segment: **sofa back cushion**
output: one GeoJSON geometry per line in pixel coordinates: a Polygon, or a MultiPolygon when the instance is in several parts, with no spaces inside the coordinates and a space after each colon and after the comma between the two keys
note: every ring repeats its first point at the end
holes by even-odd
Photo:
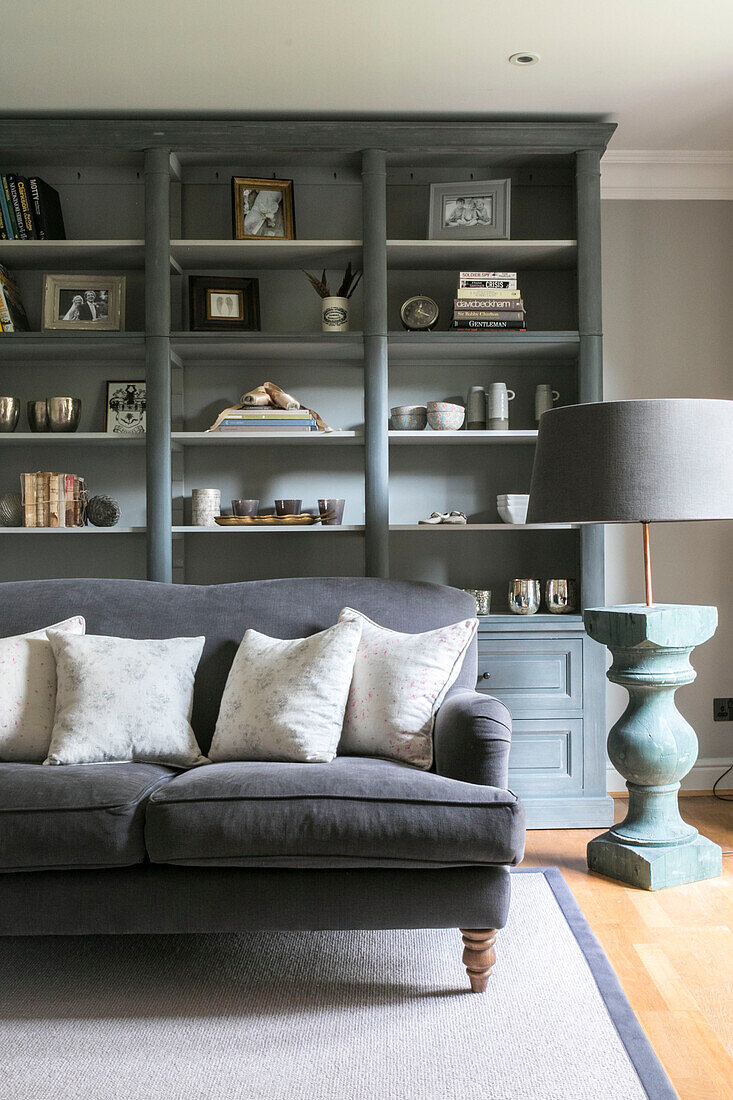
{"type": "MultiPolygon", "coordinates": [[[[65,579],[24,581],[0,583],[0,636],[10,636],[37,629],[72,615],[83,615],[87,622],[87,633],[134,638],[163,638],[204,635],[207,639],[196,677],[192,725],[203,753],[209,749],[227,676],[246,629],[251,628],[275,638],[302,638],[333,625],[345,605],[361,611],[379,624],[397,631],[418,633],[454,623],[475,614],[475,601],[461,590],[427,583],[339,577],[335,578],[303,578],[244,582],[214,586],[172,585],[123,579],[65,579]]],[[[475,687],[476,680],[476,642],[472,642],[455,686],[475,687]]]]}

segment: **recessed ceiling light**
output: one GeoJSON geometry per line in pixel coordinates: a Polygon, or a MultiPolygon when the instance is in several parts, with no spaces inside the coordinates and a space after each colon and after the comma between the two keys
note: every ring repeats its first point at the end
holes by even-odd
{"type": "Polygon", "coordinates": [[[508,59],[511,64],[522,67],[534,65],[538,63],[540,59],[538,55],[524,51],[522,52],[512,54],[508,59]]]}

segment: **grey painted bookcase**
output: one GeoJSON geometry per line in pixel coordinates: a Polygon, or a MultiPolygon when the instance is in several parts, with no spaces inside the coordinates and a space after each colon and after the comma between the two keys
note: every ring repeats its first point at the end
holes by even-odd
{"type": "Polygon", "coordinates": [[[508,700],[516,720],[511,775],[533,826],[600,826],[612,820],[605,790],[604,654],[584,637],[580,616],[519,618],[506,613],[506,581],[514,576],[577,576],[584,606],[603,602],[603,530],[503,525],[494,509],[497,492],[527,492],[536,433],[532,400],[537,383],[552,383],[563,404],[602,398],[600,222],[600,160],[614,128],[609,124],[444,120],[102,119],[3,118],[0,157],[1,170],[41,176],[61,193],[68,240],[0,243],[0,259],[19,279],[34,332],[0,335],[1,391],[25,400],[65,393],[83,398],[82,423],[75,435],[30,435],[24,416],[15,434],[0,436],[0,491],[15,488],[23,470],[56,468],[85,475],[92,493],[108,492],[122,503],[122,523],[111,530],[0,529],[1,578],[119,576],[199,584],[298,575],[375,575],[494,589],[494,614],[481,622],[479,687],[508,700]],[[426,241],[430,182],[511,177],[511,241],[426,241]],[[128,330],[121,334],[40,332],[43,273],[126,274],[128,330]],[[343,528],[205,529],[191,527],[190,489],[214,486],[228,498],[293,496],[313,508],[318,497],[346,497],[343,528]],[[217,412],[266,379],[276,382],[343,431],[293,440],[219,438],[204,434],[217,412]],[[411,434],[387,430],[391,405],[464,397],[470,385],[498,380],[516,391],[509,433],[411,434]],[[485,335],[444,331],[460,269],[517,269],[528,312],[528,332],[485,335]],[[187,278],[190,274],[253,275],[260,279],[261,332],[234,334],[189,332],[187,278]],[[294,179],[296,241],[232,241],[230,181],[233,174],[294,179]],[[301,271],[328,269],[334,282],[348,261],[364,269],[347,335],[320,333],[320,302],[301,271]],[[106,381],[147,378],[147,435],[143,441],[104,435],[106,381]],[[398,308],[411,293],[428,293],[440,304],[443,331],[419,334],[401,330],[398,308]],[[467,512],[466,527],[420,527],[420,517],[453,508],[467,512]]]}

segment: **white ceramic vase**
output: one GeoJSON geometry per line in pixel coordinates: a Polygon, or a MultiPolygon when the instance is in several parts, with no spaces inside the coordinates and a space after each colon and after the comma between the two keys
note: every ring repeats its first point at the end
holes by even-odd
{"type": "Polygon", "coordinates": [[[221,513],[221,491],[217,489],[192,489],[192,526],[216,526],[215,519],[221,513]]]}
{"type": "Polygon", "coordinates": [[[322,299],[322,331],[336,333],[349,331],[349,299],[345,297],[330,296],[322,299]]]}

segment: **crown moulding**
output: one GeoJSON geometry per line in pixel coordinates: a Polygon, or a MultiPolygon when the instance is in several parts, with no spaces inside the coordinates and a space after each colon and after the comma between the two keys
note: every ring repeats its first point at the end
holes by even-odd
{"type": "Polygon", "coordinates": [[[601,197],[605,200],[733,200],[733,151],[669,150],[608,150],[601,163],[601,197]]]}

